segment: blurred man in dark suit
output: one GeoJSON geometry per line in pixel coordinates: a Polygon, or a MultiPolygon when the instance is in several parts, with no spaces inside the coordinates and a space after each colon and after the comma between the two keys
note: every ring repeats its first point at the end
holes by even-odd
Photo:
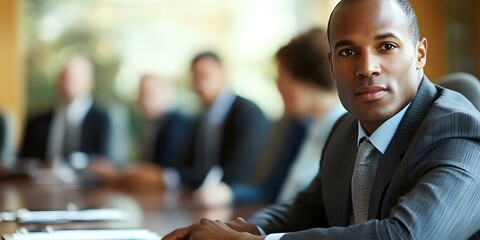
{"type": "Polygon", "coordinates": [[[38,116],[29,119],[26,127],[22,145],[19,154],[21,158],[39,159],[44,162],[55,163],[64,163],[75,166],[76,164],[85,165],[85,160],[89,161],[97,159],[108,159],[109,148],[110,121],[105,110],[95,104],[92,95],[94,84],[93,68],[91,62],[86,58],[79,55],[75,55],[68,60],[64,66],[56,82],[56,86],[58,101],[54,109],[38,116]],[[79,164],[78,154],[74,153],[80,153],[83,157],[79,164]]]}
{"type": "Polygon", "coordinates": [[[226,75],[221,60],[215,53],[205,52],[196,56],[191,63],[191,69],[193,77],[193,87],[200,97],[205,109],[199,121],[190,154],[183,168],[182,179],[187,185],[196,188],[202,185],[196,195],[196,199],[203,205],[214,206],[219,202],[230,202],[224,200],[233,197],[229,184],[247,182],[251,179],[252,171],[257,167],[259,156],[269,130],[269,122],[259,108],[253,103],[233,93],[226,83],[226,75]],[[213,174],[212,169],[220,169],[223,174],[213,174]],[[212,177],[206,178],[207,174],[221,179],[212,180],[212,177]],[[220,168],[213,168],[215,166],[220,168]]]}
{"type": "Polygon", "coordinates": [[[153,75],[144,75],[141,79],[139,88],[138,103],[140,109],[143,114],[144,121],[142,135],[143,143],[142,158],[164,168],[177,168],[187,143],[191,136],[193,122],[191,118],[183,113],[175,107],[174,99],[175,97],[175,90],[171,82],[164,78],[153,75]]]}
{"type": "Polygon", "coordinates": [[[142,76],[139,86],[138,101],[138,106],[142,114],[140,148],[140,161],[120,175],[118,180],[120,185],[133,189],[153,190],[160,189],[165,185],[169,187],[176,187],[179,183],[179,176],[177,170],[181,161],[184,159],[185,151],[192,137],[194,121],[175,107],[175,90],[170,81],[164,77],[149,74],[142,76]]]}

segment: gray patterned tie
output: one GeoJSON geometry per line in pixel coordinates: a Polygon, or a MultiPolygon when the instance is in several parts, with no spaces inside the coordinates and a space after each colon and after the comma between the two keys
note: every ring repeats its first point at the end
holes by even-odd
{"type": "Polygon", "coordinates": [[[372,153],[376,148],[371,144],[369,140],[365,140],[360,144],[355,164],[352,180],[352,198],[354,218],[355,224],[361,223],[366,221],[368,217],[368,211],[369,201],[371,193],[373,183],[374,175],[373,168],[372,153]]]}

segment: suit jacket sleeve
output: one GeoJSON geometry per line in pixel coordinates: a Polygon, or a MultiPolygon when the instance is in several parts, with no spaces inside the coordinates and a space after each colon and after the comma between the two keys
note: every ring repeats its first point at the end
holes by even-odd
{"type": "Polygon", "coordinates": [[[249,222],[262,228],[267,233],[292,232],[311,228],[311,226],[327,226],[323,205],[321,200],[319,201],[322,197],[321,184],[321,179],[318,175],[309,186],[294,199],[276,204],[259,212],[250,219],[249,222]]]}

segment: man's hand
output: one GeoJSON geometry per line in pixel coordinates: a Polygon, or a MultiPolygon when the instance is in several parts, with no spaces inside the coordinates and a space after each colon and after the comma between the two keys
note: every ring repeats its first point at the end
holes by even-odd
{"type": "Polygon", "coordinates": [[[260,235],[260,233],[258,229],[255,225],[247,223],[243,218],[239,217],[237,217],[237,218],[225,224],[231,228],[239,232],[244,232],[249,233],[255,235],[260,235]]]}
{"type": "MultiPolygon", "coordinates": [[[[164,240],[262,240],[265,238],[262,236],[258,236],[245,232],[239,232],[231,228],[230,226],[232,223],[227,224],[218,220],[214,221],[203,218],[199,224],[195,224],[185,228],[178,229],[169,234],[162,238],[164,240]]],[[[244,224],[239,221],[235,220],[234,223],[240,226],[244,226],[244,224]]]]}
{"type": "Polygon", "coordinates": [[[103,184],[108,185],[114,185],[117,179],[118,175],[118,174],[117,170],[115,166],[110,160],[106,159],[96,159],[90,163],[87,168],[88,171],[96,175],[103,184]]]}
{"type": "Polygon", "coordinates": [[[167,235],[162,238],[162,240],[189,240],[192,233],[196,231],[200,224],[193,224],[193,225],[186,227],[177,229],[167,235]]]}

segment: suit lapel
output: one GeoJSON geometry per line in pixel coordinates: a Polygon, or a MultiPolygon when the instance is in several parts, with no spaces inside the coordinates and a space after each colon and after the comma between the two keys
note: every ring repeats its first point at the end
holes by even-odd
{"type": "Polygon", "coordinates": [[[425,76],[420,85],[416,96],[409,107],[398,128],[383,157],[379,160],[377,171],[374,182],[371,199],[369,205],[369,219],[375,218],[377,217],[382,206],[381,202],[387,188],[399,166],[405,153],[425,116],[436,98],[437,92],[434,85],[425,76]]]}
{"type": "Polygon", "coordinates": [[[322,189],[324,189],[324,203],[327,208],[329,223],[332,226],[349,226],[352,209],[351,192],[351,178],[355,162],[355,159],[358,149],[356,142],[358,129],[357,128],[357,120],[352,116],[347,116],[336,128],[335,132],[339,131],[339,134],[332,134],[327,142],[336,143],[331,146],[325,146],[325,151],[321,163],[322,189]]]}
{"type": "MultiPolygon", "coordinates": [[[[337,180],[341,183],[342,189],[346,189],[349,191],[339,191],[339,197],[335,199],[341,199],[342,203],[337,205],[337,206],[341,207],[336,210],[340,213],[337,216],[339,217],[338,221],[344,223],[346,227],[350,224],[352,215],[352,207],[351,184],[351,177],[353,173],[355,163],[356,153],[359,151],[355,140],[354,144],[349,144],[349,149],[347,150],[348,154],[345,158],[350,160],[344,161],[344,165],[342,171],[344,175],[339,174],[338,177],[342,179],[337,180]],[[342,207],[340,206],[348,206],[348,208],[342,207]]],[[[356,135],[354,139],[356,140],[356,135]]]]}

